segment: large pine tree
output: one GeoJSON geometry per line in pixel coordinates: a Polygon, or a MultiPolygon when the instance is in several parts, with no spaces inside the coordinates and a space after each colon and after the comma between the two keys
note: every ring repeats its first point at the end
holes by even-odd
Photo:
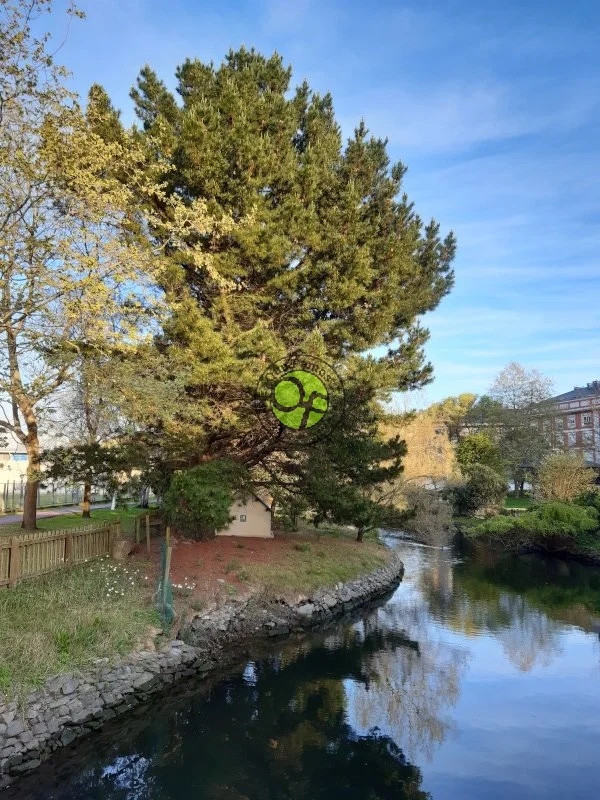
{"type": "MultiPolygon", "coordinates": [[[[176,411],[157,417],[155,432],[176,455],[179,466],[225,455],[252,463],[279,445],[266,442],[250,410],[256,379],[267,363],[298,347],[333,363],[349,384],[359,371],[380,398],[394,391],[421,386],[431,378],[431,366],[424,361],[423,347],[428,335],[418,322],[421,315],[436,307],[453,283],[454,235],[441,238],[437,222],[423,223],[402,188],[405,165],[390,163],[384,140],[370,137],[362,122],[346,143],[335,117],[331,95],[314,93],[306,83],[292,90],[291,71],[276,54],[268,58],[245,48],[229,54],[220,66],[187,59],[177,70],[177,99],[149,67],[144,67],[131,94],[141,126],[138,136],[146,149],[149,169],[166,187],[166,195],[159,193],[150,211],[157,223],[149,234],[166,258],[161,283],[165,306],[156,350],[170,365],[171,375],[182,391],[176,411]],[[178,236],[172,236],[173,212],[168,197],[201,205],[212,224],[204,231],[176,219],[178,236]],[[383,344],[383,355],[364,360],[364,353],[383,344]]],[[[97,87],[92,101],[106,103],[97,87]]],[[[119,135],[105,127],[101,135],[119,135]]]]}

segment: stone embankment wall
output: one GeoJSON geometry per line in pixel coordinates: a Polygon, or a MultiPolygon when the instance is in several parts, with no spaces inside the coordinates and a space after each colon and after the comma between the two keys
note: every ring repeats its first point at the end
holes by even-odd
{"type": "Polygon", "coordinates": [[[0,701],[0,789],[19,775],[31,771],[56,750],[99,728],[106,722],[142,703],[155,693],[184,677],[207,673],[231,659],[234,647],[265,637],[273,637],[317,627],[389,592],[401,581],[404,565],[394,553],[389,565],[360,579],[290,601],[285,599],[255,597],[242,602],[233,602],[206,614],[195,617],[179,638],[160,650],[134,653],[115,665],[102,660],[81,674],[61,674],[48,681],[43,688],[29,694],[23,703],[0,701]]]}

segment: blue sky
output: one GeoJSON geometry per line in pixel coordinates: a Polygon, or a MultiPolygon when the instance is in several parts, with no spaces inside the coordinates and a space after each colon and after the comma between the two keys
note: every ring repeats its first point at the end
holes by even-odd
{"type": "Polygon", "coordinates": [[[375,135],[388,137],[390,154],[409,165],[405,186],[422,216],[438,218],[444,231],[452,227],[457,235],[456,285],[451,295],[424,320],[432,335],[426,351],[435,368],[435,382],[415,401],[423,403],[463,391],[484,392],[497,372],[512,359],[552,376],[558,393],[600,377],[600,292],[598,288],[600,237],[600,151],[599,146],[600,4],[593,0],[536,0],[413,2],[334,0],[168,0],[80,0],[88,20],[73,24],[60,58],[74,73],[75,88],[84,93],[94,80],[104,84],[127,123],[133,120],[128,92],[141,66],[147,62],[172,86],[175,66],[189,56],[219,62],[229,48],[245,44],[269,53],[276,49],[294,69],[294,83],[306,78],[314,89],[332,92],[339,121],[348,134],[362,117],[375,135]]]}

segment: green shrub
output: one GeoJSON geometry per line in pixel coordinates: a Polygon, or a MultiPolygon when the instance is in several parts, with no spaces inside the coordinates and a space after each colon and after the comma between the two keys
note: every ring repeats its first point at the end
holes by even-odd
{"type": "Polygon", "coordinates": [[[174,475],[164,497],[163,504],[167,520],[183,534],[198,539],[213,538],[217,530],[226,526],[231,520],[229,511],[233,502],[235,490],[241,488],[245,474],[242,468],[231,461],[223,459],[208,462],[186,471],[174,475]]]}
{"type": "Polygon", "coordinates": [[[450,502],[457,516],[470,516],[480,509],[498,506],[506,494],[506,483],[502,476],[489,467],[483,464],[473,464],[466,472],[466,479],[464,483],[454,485],[444,493],[445,498],[450,502]]]}
{"type": "Polygon", "coordinates": [[[600,487],[596,487],[585,492],[575,499],[574,503],[580,506],[596,508],[600,515],[600,487]]]}
{"type": "Polygon", "coordinates": [[[456,459],[463,471],[467,471],[476,465],[484,465],[489,467],[499,474],[504,469],[497,445],[493,442],[487,434],[483,432],[465,434],[456,445],[456,459]]]}
{"type": "Polygon", "coordinates": [[[581,549],[589,550],[594,543],[593,533],[600,527],[599,513],[595,508],[560,502],[550,502],[536,505],[530,510],[516,517],[498,516],[474,526],[469,530],[467,535],[475,537],[487,536],[502,540],[507,544],[512,544],[516,546],[533,545],[546,546],[545,539],[570,537],[581,549]]]}

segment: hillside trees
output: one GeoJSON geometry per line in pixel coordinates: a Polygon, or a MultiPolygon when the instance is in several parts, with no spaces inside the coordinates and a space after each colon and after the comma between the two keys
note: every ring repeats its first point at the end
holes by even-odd
{"type": "Polygon", "coordinates": [[[428,410],[431,415],[445,425],[448,435],[449,440],[454,443],[459,441],[465,427],[468,427],[472,412],[477,400],[477,395],[470,393],[461,393],[460,395],[448,397],[432,405],[428,410]]]}

